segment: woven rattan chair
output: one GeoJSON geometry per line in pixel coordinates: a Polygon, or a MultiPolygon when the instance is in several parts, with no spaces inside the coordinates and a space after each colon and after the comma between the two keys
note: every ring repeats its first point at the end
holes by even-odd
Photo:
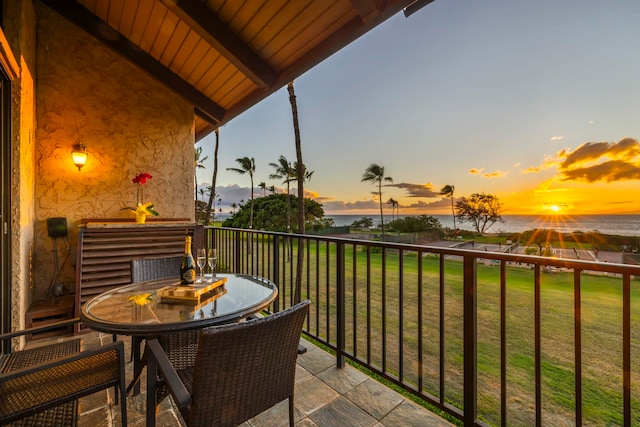
{"type": "MultiPolygon", "coordinates": [[[[263,318],[238,323],[203,329],[199,338],[195,366],[182,369],[172,366],[159,343],[155,339],[148,342],[149,355],[148,360],[150,372],[158,371],[168,387],[175,402],[188,426],[236,426],[254,417],[284,399],[289,399],[289,425],[294,426],[294,406],[293,402],[296,362],[302,326],[309,309],[309,301],[307,300],[288,309],[263,318]]],[[[148,374],[149,392],[155,385],[156,377],[148,374]]]]}
{"type": "MultiPolygon", "coordinates": [[[[114,386],[116,399],[120,396],[122,425],[126,426],[125,372],[124,363],[124,343],[119,341],[93,350],[80,351],[80,338],[74,338],[66,341],[0,355],[0,425],[51,426],[75,426],[77,414],[77,399],[114,386]]],[[[0,335],[0,340],[5,343],[17,337],[53,328],[53,324],[45,328],[34,328],[0,335]]],[[[65,325],[75,323],[80,319],[58,323],[65,325]]]]}
{"type": "Polygon", "coordinates": [[[140,259],[135,259],[131,261],[131,282],[135,283],[152,280],[174,277],[179,277],[180,266],[181,262],[181,256],[176,257],[140,259]]]}
{"type": "MultiPolygon", "coordinates": [[[[136,283],[173,277],[179,277],[180,266],[181,262],[181,256],[176,257],[157,258],[137,259],[131,260],[131,282],[136,283]]],[[[135,357],[139,358],[142,339],[133,335],[132,339],[131,360],[135,357]]],[[[116,338],[114,335],[114,342],[116,338]]]]}
{"type": "MultiPolygon", "coordinates": [[[[175,277],[179,277],[180,266],[182,257],[178,257],[135,259],[131,261],[131,283],[175,277]]],[[[199,332],[196,330],[164,335],[158,338],[161,344],[169,356],[170,360],[175,364],[183,366],[186,360],[191,360],[191,365],[193,363],[199,332]]],[[[143,338],[132,336],[131,360],[136,360],[140,359],[140,350],[143,338]]],[[[138,383],[144,364],[144,360],[137,366],[132,384],[129,386],[129,390],[134,389],[138,392],[138,383]]],[[[157,397],[158,402],[169,394],[165,389],[161,389],[157,397]]]]}

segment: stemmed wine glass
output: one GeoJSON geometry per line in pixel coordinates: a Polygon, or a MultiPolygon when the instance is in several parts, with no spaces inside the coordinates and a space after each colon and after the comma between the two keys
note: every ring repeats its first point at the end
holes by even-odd
{"type": "Polygon", "coordinates": [[[217,262],[217,250],[215,249],[209,249],[208,252],[208,256],[207,260],[210,270],[211,268],[212,277],[215,277],[215,269],[217,262]]]}
{"type": "Polygon", "coordinates": [[[203,282],[204,280],[204,267],[207,263],[206,252],[204,248],[198,248],[196,252],[196,261],[198,266],[200,270],[200,275],[199,282],[203,282]]]}

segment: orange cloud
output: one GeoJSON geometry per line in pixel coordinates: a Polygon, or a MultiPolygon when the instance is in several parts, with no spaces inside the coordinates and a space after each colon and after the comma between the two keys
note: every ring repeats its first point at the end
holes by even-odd
{"type": "Polygon", "coordinates": [[[545,159],[542,165],[529,167],[522,173],[538,172],[555,166],[558,172],[556,179],[562,181],[609,182],[640,179],[640,142],[632,138],[625,138],[616,143],[603,142],[590,142],[582,144],[573,150],[566,149],[559,151],[553,159],[545,159]]]}
{"type": "Polygon", "coordinates": [[[500,178],[505,176],[509,173],[507,172],[506,172],[498,170],[493,172],[483,174],[484,177],[487,178],[500,178]]]}
{"type": "Polygon", "coordinates": [[[485,168],[470,168],[468,172],[469,174],[474,175],[481,174],[484,169],[485,168]]]}

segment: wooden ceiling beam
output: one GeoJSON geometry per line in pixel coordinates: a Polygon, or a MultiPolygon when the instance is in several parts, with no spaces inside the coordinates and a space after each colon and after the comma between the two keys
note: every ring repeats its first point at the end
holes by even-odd
{"type": "Polygon", "coordinates": [[[244,74],[248,76],[260,89],[265,90],[271,87],[276,79],[277,75],[276,71],[260,57],[228,27],[205,5],[200,0],[161,0],[164,5],[195,31],[208,43],[244,74]]]}
{"type": "Polygon", "coordinates": [[[160,82],[193,104],[199,112],[201,117],[214,125],[220,124],[227,111],[207,97],[164,65],[142,50],[75,1],[41,0],[49,7],[89,34],[151,75],[160,82]]]}

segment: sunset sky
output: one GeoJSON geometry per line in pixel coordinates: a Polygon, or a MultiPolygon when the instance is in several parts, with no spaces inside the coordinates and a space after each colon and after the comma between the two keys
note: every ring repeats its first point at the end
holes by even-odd
{"type": "MultiPolygon", "coordinates": [[[[379,163],[394,183],[383,188],[383,201],[393,198],[400,202],[400,214],[449,214],[451,201],[437,195],[445,184],[455,185],[455,198],[481,192],[497,195],[504,204],[506,214],[553,214],[552,207],[564,214],[639,213],[640,205],[640,0],[482,0],[438,0],[406,19],[401,13],[295,80],[304,162],[315,173],[304,188],[331,214],[376,214],[378,205],[375,186],[360,179],[370,163],[379,163]]],[[[225,213],[231,203],[250,199],[249,177],[225,170],[237,166],[236,157],[256,158],[255,197],[263,195],[257,184],[262,181],[283,191],[285,185],[269,178],[280,155],[295,161],[293,127],[287,91],[285,87],[221,128],[217,188],[225,213]]],[[[211,134],[199,143],[208,159],[198,172],[198,184],[211,185],[215,136],[211,134]]]]}

